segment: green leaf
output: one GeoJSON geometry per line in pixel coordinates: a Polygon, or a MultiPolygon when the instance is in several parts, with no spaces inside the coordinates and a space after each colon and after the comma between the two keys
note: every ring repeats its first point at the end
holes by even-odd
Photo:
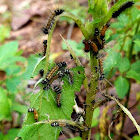
{"type": "MultiPolygon", "coordinates": [[[[42,121],[48,119],[48,116],[46,115],[47,113],[50,117],[50,119],[63,119],[70,120],[71,118],[71,114],[73,110],[74,100],[75,96],[74,92],[79,91],[83,81],[84,77],[83,73],[84,69],[83,67],[77,67],[69,70],[73,73],[73,84],[69,84],[69,79],[68,75],[62,78],[64,85],[63,83],[61,97],[61,107],[57,107],[56,102],[56,93],[50,88],[47,90],[45,90],[41,89],[39,93],[35,94],[32,94],[30,99],[31,103],[31,107],[36,108],[39,113],[39,121],[42,121]]],[[[47,135],[51,134],[49,138],[48,136],[46,139],[55,140],[57,139],[61,130],[59,127],[55,128],[54,128],[49,125],[45,125],[39,126],[41,128],[37,128],[29,124],[34,123],[34,118],[33,113],[27,113],[27,117],[25,119],[22,130],[21,131],[19,136],[21,136],[24,140],[24,137],[28,137],[25,135],[31,131],[32,134],[29,135],[28,138],[29,140],[31,136],[33,139],[35,136],[38,137],[37,135],[41,136],[44,135],[44,131],[47,135]],[[26,132],[25,127],[28,127],[28,125],[30,130],[26,132]],[[32,128],[29,127],[31,126],[32,128]],[[42,127],[42,132],[41,130],[42,127]]],[[[39,139],[42,140],[44,140],[43,137],[39,139]]]]}
{"type": "Polygon", "coordinates": [[[15,103],[13,102],[11,109],[12,111],[16,111],[23,114],[26,113],[27,110],[27,106],[18,104],[19,103],[15,103]]]}
{"type": "Polygon", "coordinates": [[[11,119],[10,112],[10,106],[8,98],[6,95],[6,91],[4,89],[0,87],[0,121],[4,119],[9,120],[11,119]]]}
{"type": "Polygon", "coordinates": [[[32,124],[24,126],[20,132],[19,132],[18,136],[23,138],[21,139],[24,140],[39,140],[37,139],[42,140],[49,140],[47,139],[52,140],[56,140],[58,137],[61,130],[62,132],[62,129],[58,128],[60,129],[51,126],[50,124],[39,124],[37,125],[32,124]]]}
{"type": "Polygon", "coordinates": [[[140,74],[140,60],[137,61],[131,65],[131,70],[133,70],[139,74],[140,74]]]}
{"type": "MultiPolygon", "coordinates": [[[[26,80],[30,79],[33,72],[33,70],[36,64],[39,59],[39,57],[33,55],[29,57],[28,60],[28,65],[25,72],[22,76],[22,78],[26,80]]],[[[39,71],[38,70],[38,72],[39,72],[39,71]]]]}
{"type": "Polygon", "coordinates": [[[93,31],[90,29],[93,29],[93,23],[88,20],[87,20],[85,24],[85,27],[90,34],[92,34],[93,31]]]}
{"type": "Polygon", "coordinates": [[[111,36],[112,32],[113,33],[111,29],[108,29],[105,33],[105,40],[108,40],[111,36]]]}
{"type": "Polygon", "coordinates": [[[6,79],[6,85],[8,90],[12,93],[16,93],[17,89],[17,86],[21,83],[21,79],[20,81],[19,75],[18,77],[13,77],[9,79],[6,79]]]}
{"type": "Polygon", "coordinates": [[[67,139],[68,140],[82,140],[82,138],[80,137],[73,137],[75,138],[67,139]]]}
{"type": "Polygon", "coordinates": [[[125,97],[129,89],[129,83],[127,79],[122,77],[123,76],[119,76],[115,81],[115,87],[118,97],[122,99],[125,97]]]}
{"type": "Polygon", "coordinates": [[[119,14],[121,15],[117,18],[120,23],[122,23],[125,27],[128,23],[128,16],[125,14],[119,14]]]}
{"type": "Polygon", "coordinates": [[[0,64],[4,61],[6,60],[4,59],[10,58],[8,57],[14,56],[18,49],[18,42],[16,41],[12,41],[14,42],[10,42],[0,47],[0,57],[1,55],[0,60],[0,64]]]}
{"type": "Polygon", "coordinates": [[[139,48],[140,46],[140,40],[137,39],[133,41],[139,48]]]}
{"type": "Polygon", "coordinates": [[[117,38],[118,36],[118,34],[114,34],[110,36],[106,41],[106,43],[108,43],[113,40],[117,38]]]}
{"type": "Polygon", "coordinates": [[[0,131],[0,139],[3,140],[3,135],[0,131]]]}
{"type": "Polygon", "coordinates": [[[120,29],[124,28],[124,24],[121,22],[115,22],[110,25],[111,28],[120,29]]]}
{"type": "MultiPolygon", "coordinates": [[[[72,40],[67,40],[67,41],[76,54],[78,56],[82,56],[84,52],[84,50],[83,52],[84,46],[82,42],[80,43],[78,43],[72,40]]],[[[63,50],[67,50],[67,47],[65,43],[63,41],[62,46],[63,50]]]]}
{"type": "Polygon", "coordinates": [[[6,60],[3,60],[0,64],[0,69],[4,70],[8,67],[10,66],[8,65],[15,65],[15,62],[25,62],[26,59],[24,57],[18,56],[13,56],[9,57],[4,59],[6,60]]]}
{"type": "Polygon", "coordinates": [[[1,25],[0,28],[0,42],[3,42],[8,36],[9,38],[10,32],[10,27],[5,26],[1,25]]]}
{"type": "Polygon", "coordinates": [[[125,72],[126,71],[130,68],[130,63],[128,58],[126,57],[125,57],[121,59],[118,64],[117,67],[121,73],[125,72]]]}
{"type": "Polygon", "coordinates": [[[104,71],[105,73],[109,71],[114,67],[116,67],[116,66],[120,60],[121,57],[120,53],[118,53],[110,49],[107,50],[108,54],[107,57],[104,62],[103,67],[104,65],[104,71]]]}
{"type": "Polygon", "coordinates": [[[140,136],[135,136],[134,135],[133,140],[140,140],[140,136]]]}
{"type": "Polygon", "coordinates": [[[12,65],[8,67],[5,69],[6,74],[8,75],[6,76],[10,76],[16,74],[17,74],[21,71],[21,67],[16,65],[12,65]]]}
{"type": "Polygon", "coordinates": [[[140,81],[140,73],[138,73],[134,70],[131,70],[127,72],[126,75],[127,78],[132,78],[136,80],[136,81],[140,81]]]}
{"type": "Polygon", "coordinates": [[[5,135],[3,140],[14,140],[18,133],[20,129],[17,129],[13,128],[11,129],[10,129],[6,135],[5,135]]]}
{"type": "Polygon", "coordinates": [[[100,112],[99,108],[96,108],[93,113],[92,124],[91,126],[94,127],[98,125],[99,119],[98,118],[100,114],[100,112]]]}
{"type": "Polygon", "coordinates": [[[134,5],[132,9],[131,7],[131,20],[132,22],[139,18],[140,14],[139,9],[136,7],[134,5]]]}
{"type": "Polygon", "coordinates": [[[89,9],[88,10],[89,13],[92,14],[92,15],[94,19],[94,20],[102,18],[107,14],[108,10],[108,5],[106,1],[107,0],[99,0],[101,1],[97,0],[92,1],[94,0],[88,0],[89,9]]]}

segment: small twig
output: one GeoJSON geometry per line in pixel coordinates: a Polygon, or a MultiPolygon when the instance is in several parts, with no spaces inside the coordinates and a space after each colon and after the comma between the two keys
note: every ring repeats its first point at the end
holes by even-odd
{"type": "MultiPolygon", "coordinates": [[[[79,129],[80,130],[84,132],[84,131],[88,131],[89,130],[88,127],[87,127],[83,125],[78,124],[74,121],[68,120],[59,119],[61,120],[50,120],[46,121],[45,119],[45,121],[41,121],[36,123],[34,123],[34,125],[43,124],[50,124],[55,122],[62,123],[67,123],[69,125],[79,129]]],[[[60,127],[61,127],[61,126],[60,125],[60,127]]]]}

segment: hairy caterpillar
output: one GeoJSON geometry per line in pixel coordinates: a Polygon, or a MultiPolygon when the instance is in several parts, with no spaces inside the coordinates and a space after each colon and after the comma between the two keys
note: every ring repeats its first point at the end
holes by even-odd
{"type": "Polygon", "coordinates": [[[47,44],[47,40],[44,40],[43,43],[44,50],[43,51],[43,56],[47,55],[46,54],[47,44]]]}
{"type": "Polygon", "coordinates": [[[30,108],[29,107],[28,112],[33,112],[34,114],[34,119],[37,123],[38,119],[38,114],[36,109],[34,108],[30,108]]]}
{"type": "Polygon", "coordinates": [[[59,86],[54,86],[54,91],[57,93],[56,98],[56,102],[58,107],[61,107],[61,88],[57,87],[59,86]]]}
{"type": "Polygon", "coordinates": [[[66,67],[67,66],[66,62],[61,62],[59,63],[51,69],[49,73],[47,74],[45,80],[42,81],[42,84],[45,84],[49,83],[49,82],[55,73],[56,72],[63,67],[66,67]]]}
{"type": "Polygon", "coordinates": [[[52,27],[55,21],[55,17],[63,13],[65,11],[62,9],[58,9],[54,11],[53,11],[49,17],[47,23],[42,29],[42,30],[44,34],[48,34],[52,27]]]}
{"type": "Polygon", "coordinates": [[[107,28],[111,25],[107,22],[103,27],[101,30],[101,32],[100,36],[101,40],[105,41],[102,39],[104,39],[105,35],[105,33],[107,29],[107,28]]]}
{"type": "Polygon", "coordinates": [[[129,8],[135,3],[133,1],[129,1],[125,3],[124,3],[117,11],[113,13],[112,17],[115,18],[117,17],[124,11],[128,8],[129,8]]]}
{"type": "Polygon", "coordinates": [[[68,126],[68,124],[64,122],[54,122],[50,124],[52,125],[50,126],[55,127],[60,126],[64,127],[68,126]]]}

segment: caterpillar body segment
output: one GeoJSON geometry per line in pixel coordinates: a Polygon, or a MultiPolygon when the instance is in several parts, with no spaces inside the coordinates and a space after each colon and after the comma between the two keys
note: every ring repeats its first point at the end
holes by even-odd
{"type": "Polygon", "coordinates": [[[57,93],[56,98],[56,102],[58,107],[61,107],[61,88],[57,87],[59,86],[54,86],[54,91],[57,93]]]}
{"type": "Polygon", "coordinates": [[[100,37],[101,41],[102,40],[104,39],[106,30],[107,30],[110,25],[110,23],[108,21],[103,27],[101,30],[100,37]]]}
{"type": "Polygon", "coordinates": [[[44,50],[43,51],[43,56],[47,55],[46,54],[47,44],[47,40],[44,40],[43,43],[44,50]]]}
{"type": "Polygon", "coordinates": [[[50,31],[55,21],[55,17],[63,13],[65,11],[62,9],[57,9],[52,12],[51,13],[47,21],[46,25],[42,28],[42,32],[45,34],[49,34],[50,31]]]}
{"type": "Polygon", "coordinates": [[[55,122],[51,123],[51,126],[54,127],[58,127],[59,126],[64,127],[69,126],[68,123],[64,122],[55,122]]]}
{"type": "Polygon", "coordinates": [[[36,123],[38,120],[38,114],[36,109],[34,108],[30,108],[29,107],[28,112],[33,112],[34,116],[34,119],[36,123]]]}
{"type": "Polygon", "coordinates": [[[117,10],[117,11],[113,13],[112,17],[115,18],[116,18],[124,11],[129,8],[133,6],[134,2],[133,1],[129,1],[125,3],[117,10]]]}
{"type": "Polygon", "coordinates": [[[42,68],[39,72],[39,73],[42,78],[44,74],[44,70],[42,68]]]}
{"type": "Polygon", "coordinates": [[[84,47],[85,52],[89,52],[90,50],[90,46],[87,40],[83,40],[83,44],[85,45],[85,49],[84,47]]]}
{"type": "Polygon", "coordinates": [[[61,62],[59,63],[50,70],[50,71],[46,76],[45,80],[42,81],[42,84],[48,84],[49,82],[57,71],[63,67],[66,67],[67,66],[66,62],[61,62]]]}
{"type": "Polygon", "coordinates": [[[89,41],[89,43],[92,49],[95,54],[98,54],[98,48],[95,42],[93,41],[89,41]]]}

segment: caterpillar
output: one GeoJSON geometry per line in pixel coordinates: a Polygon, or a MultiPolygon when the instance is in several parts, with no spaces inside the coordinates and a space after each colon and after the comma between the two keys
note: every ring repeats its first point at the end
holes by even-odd
{"type": "Polygon", "coordinates": [[[55,17],[63,13],[65,11],[62,9],[58,9],[54,11],[53,11],[49,17],[48,20],[47,25],[46,23],[45,27],[42,28],[42,30],[44,34],[48,34],[52,27],[55,21],[55,17]]]}
{"type": "MultiPolygon", "coordinates": [[[[60,69],[62,70],[58,71],[58,73],[51,78],[47,83],[47,86],[44,87],[43,90],[47,90],[53,82],[55,80],[59,78],[63,78],[62,77],[66,75],[64,74],[68,74],[69,76],[69,83],[72,84],[73,84],[73,73],[68,69],[60,69]]],[[[45,83],[42,84],[46,84],[46,80],[45,83]]],[[[44,81],[43,80],[43,82],[44,82],[44,81]]]]}
{"type": "Polygon", "coordinates": [[[101,30],[100,39],[103,40],[105,36],[105,33],[107,29],[110,25],[108,21],[103,27],[101,30]]]}
{"type": "Polygon", "coordinates": [[[39,73],[42,78],[44,74],[44,70],[42,68],[39,72],[39,73]]]}
{"type": "Polygon", "coordinates": [[[47,40],[44,40],[43,43],[44,50],[43,51],[43,56],[47,55],[46,54],[47,44],[47,40]]]}
{"type": "Polygon", "coordinates": [[[83,44],[85,45],[85,49],[84,47],[85,52],[89,52],[90,50],[90,46],[88,42],[88,40],[83,40],[83,44]]]}
{"type": "Polygon", "coordinates": [[[73,84],[73,73],[68,69],[62,69],[62,70],[58,72],[59,78],[61,78],[66,74],[70,75],[69,76],[69,83],[72,84],[73,84]]]}
{"type": "Polygon", "coordinates": [[[28,112],[33,112],[34,114],[34,119],[37,123],[38,119],[38,114],[36,109],[34,108],[30,108],[29,107],[28,112]]]}
{"type": "Polygon", "coordinates": [[[89,43],[94,53],[94,54],[98,54],[98,48],[95,42],[93,41],[89,41],[89,43]]]}
{"type": "Polygon", "coordinates": [[[57,71],[63,67],[66,67],[67,66],[66,62],[61,62],[59,63],[50,70],[50,71],[46,76],[45,80],[42,81],[42,84],[46,84],[49,83],[49,82],[55,73],[57,71]]]}
{"type": "Polygon", "coordinates": [[[56,102],[58,107],[61,107],[61,90],[58,86],[54,86],[54,91],[57,93],[56,98],[56,102]]]}
{"type": "Polygon", "coordinates": [[[56,121],[50,124],[52,125],[50,126],[55,127],[60,126],[64,127],[69,126],[68,123],[64,122],[56,122],[56,121]]]}
{"type": "Polygon", "coordinates": [[[129,8],[135,3],[133,1],[129,1],[125,3],[117,10],[117,11],[112,14],[112,18],[116,18],[124,11],[128,8],[129,8]]]}

